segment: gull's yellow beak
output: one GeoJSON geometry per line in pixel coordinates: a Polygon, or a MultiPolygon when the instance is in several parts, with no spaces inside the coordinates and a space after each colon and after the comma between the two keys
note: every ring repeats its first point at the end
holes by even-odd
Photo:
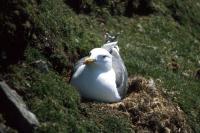
{"type": "Polygon", "coordinates": [[[95,62],[95,59],[88,57],[86,57],[84,61],[84,64],[91,64],[91,63],[95,62]]]}

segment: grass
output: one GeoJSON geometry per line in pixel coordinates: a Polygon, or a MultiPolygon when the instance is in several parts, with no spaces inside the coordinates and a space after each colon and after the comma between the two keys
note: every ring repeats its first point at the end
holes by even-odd
{"type": "Polygon", "coordinates": [[[126,28],[129,30],[124,32],[124,36],[129,37],[121,42],[121,46],[128,46],[123,49],[122,47],[122,53],[124,52],[125,63],[128,68],[129,74],[134,75],[141,75],[149,77],[153,77],[155,79],[161,79],[163,87],[166,88],[168,93],[173,92],[179,92],[176,94],[171,96],[172,99],[179,104],[180,107],[184,110],[188,117],[192,127],[195,132],[200,132],[199,117],[199,108],[198,104],[200,103],[198,86],[200,85],[198,80],[195,79],[194,75],[196,70],[199,66],[198,61],[198,56],[199,46],[195,39],[198,43],[198,39],[193,36],[183,27],[176,23],[170,18],[166,18],[158,16],[152,16],[154,17],[145,18],[141,20],[136,20],[131,28],[126,28]],[[175,72],[171,69],[169,67],[173,59],[174,59],[177,64],[181,67],[175,72]],[[186,78],[183,73],[187,73],[188,75],[186,78]]]}
{"type": "Polygon", "coordinates": [[[14,66],[11,68],[14,74],[9,74],[10,85],[14,86],[18,93],[24,96],[23,97],[31,111],[36,114],[41,124],[39,128],[35,132],[69,132],[95,132],[93,131],[99,132],[103,131],[110,132],[117,131],[119,127],[121,131],[132,131],[128,120],[120,118],[116,115],[106,114],[102,111],[87,109],[86,107],[82,107],[80,103],[80,97],[74,88],[67,84],[66,83],[66,79],[53,72],[46,73],[42,73],[36,69],[29,67],[21,68],[14,66]],[[115,123],[109,123],[114,121],[118,121],[115,123]],[[111,126],[114,128],[107,128],[111,126]]]}
{"type": "MultiPolygon", "coordinates": [[[[124,16],[125,7],[117,7],[112,14],[111,9],[111,3],[99,6],[91,1],[85,2],[91,7],[91,13],[84,13],[77,14],[62,0],[44,0],[39,3],[35,1],[31,4],[27,2],[25,8],[30,15],[34,24],[34,31],[32,36],[25,51],[23,62],[25,66],[21,64],[11,66],[8,77],[9,81],[24,98],[30,108],[36,115],[41,123],[41,127],[35,132],[122,132],[120,131],[132,132],[133,130],[128,119],[120,116],[108,114],[104,111],[94,110],[81,106],[79,94],[67,82],[66,76],[72,71],[73,64],[80,58],[86,55],[92,48],[101,46],[104,41],[104,33],[109,32],[115,34],[119,33],[119,45],[122,57],[128,70],[129,75],[141,75],[145,77],[150,77],[161,80],[161,84],[171,99],[178,104],[186,114],[190,125],[194,132],[200,132],[200,89],[199,91],[200,82],[194,76],[196,71],[200,66],[199,62],[200,58],[199,53],[200,49],[199,34],[200,36],[199,4],[198,0],[190,1],[185,0],[181,1],[176,0],[167,2],[163,0],[156,1],[152,0],[154,11],[147,15],[139,15],[133,12],[133,15],[128,17],[124,16]],[[40,59],[47,61],[50,65],[50,72],[46,74],[40,72],[29,64],[40,59]]],[[[125,3],[118,3],[120,4],[125,5],[125,3]]]]}

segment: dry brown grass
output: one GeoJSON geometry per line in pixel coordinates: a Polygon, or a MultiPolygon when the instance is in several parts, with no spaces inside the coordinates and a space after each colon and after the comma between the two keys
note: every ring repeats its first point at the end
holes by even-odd
{"type": "Polygon", "coordinates": [[[162,132],[171,133],[169,132],[177,133],[179,132],[184,133],[188,133],[192,132],[190,126],[188,125],[186,116],[184,113],[177,104],[172,103],[172,101],[162,92],[161,88],[157,87],[153,79],[146,79],[142,77],[138,76],[137,77],[129,78],[129,92],[127,97],[120,102],[118,103],[109,104],[101,103],[88,102],[83,102],[82,105],[83,106],[93,109],[97,109],[105,112],[111,115],[116,115],[114,116],[122,115],[128,119],[132,121],[133,128],[138,132],[162,132]]]}

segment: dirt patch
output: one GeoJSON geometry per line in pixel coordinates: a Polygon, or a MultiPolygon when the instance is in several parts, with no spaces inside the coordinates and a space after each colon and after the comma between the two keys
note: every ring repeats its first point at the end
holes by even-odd
{"type": "Polygon", "coordinates": [[[83,102],[82,105],[88,108],[95,109],[107,112],[111,115],[119,115],[125,116],[132,121],[133,128],[138,132],[165,132],[167,133],[172,132],[176,133],[177,132],[182,132],[184,133],[189,132],[187,133],[192,132],[190,127],[187,123],[186,118],[186,116],[179,106],[175,104],[169,99],[167,97],[160,89],[160,88],[156,86],[154,80],[150,79],[146,79],[142,77],[134,77],[129,79],[129,91],[130,89],[128,96],[119,103],[108,104],[102,103],[87,102],[83,102]]]}

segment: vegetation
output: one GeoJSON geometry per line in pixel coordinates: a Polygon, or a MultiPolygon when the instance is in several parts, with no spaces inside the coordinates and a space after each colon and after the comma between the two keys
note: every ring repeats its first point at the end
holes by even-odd
{"type": "Polygon", "coordinates": [[[80,58],[86,55],[92,48],[101,46],[104,42],[104,34],[108,32],[115,35],[120,34],[118,39],[121,55],[125,62],[129,75],[141,75],[145,77],[151,77],[160,81],[162,87],[167,94],[174,102],[178,104],[187,115],[189,123],[192,128],[193,132],[200,132],[200,83],[196,73],[200,66],[200,15],[199,11],[200,7],[198,0],[188,1],[168,0],[170,1],[158,0],[145,1],[139,0],[130,0],[126,2],[115,0],[108,1],[106,0],[47,0],[32,0],[30,3],[24,0],[10,1],[3,0],[0,5],[2,6],[0,16],[0,39],[3,43],[0,47],[0,69],[1,71],[0,78],[7,81],[18,93],[22,95],[31,111],[35,113],[42,125],[35,132],[123,132],[133,132],[133,128],[129,119],[125,116],[120,116],[101,110],[91,109],[82,105],[80,97],[74,88],[69,85],[68,81],[73,68],[73,64],[80,58]],[[45,61],[49,68],[49,72],[45,73],[33,65],[36,60],[41,60],[45,61]],[[3,8],[6,4],[7,8],[3,8]]]}

